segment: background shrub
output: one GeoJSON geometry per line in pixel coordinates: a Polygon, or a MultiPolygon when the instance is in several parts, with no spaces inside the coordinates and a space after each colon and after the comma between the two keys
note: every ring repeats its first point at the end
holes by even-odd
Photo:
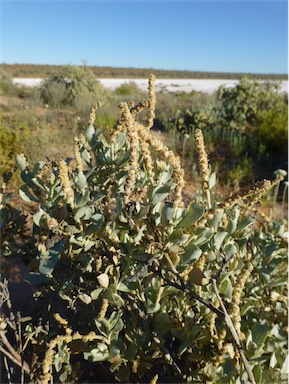
{"type": "Polygon", "coordinates": [[[118,96],[129,96],[133,95],[134,96],[139,93],[140,93],[140,90],[136,83],[132,81],[131,81],[121,85],[115,89],[115,94],[118,96]]]}
{"type": "Polygon", "coordinates": [[[34,143],[29,134],[29,129],[26,124],[21,124],[17,119],[13,119],[10,126],[7,126],[2,118],[0,116],[0,142],[1,146],[0,157],[0,175],[13,173],[13,176],[10,182],[10,187],[19,186],[20,180],[19,175],[14,173],[15,169],[15,155],[25,148],[28,149],[28,144],[34,143]]]}
{"type": "Polygon", "coordinates": [[[53,106],[66,105],[75,106],[75,102],[78,106],[82,97],[89,102],[92,97],[102,99],[105,95],[105,91],[98,81],[89,67],[83,65],[82,67],[72,66],[64,67],[60,72],[55,74],[43,82],[41,89],[41,96],[44,103],[53,106]]]}
{"type": "Polygon", "coordinates": [[[265,152],[273,156],[286,155],[288,147],[288,105],[287,98],[288,97],[284,96],[279,98],[267,108],[263,110],[259,110],[256,119],[256,126],[253,133],[255,135],[259,145],[265,145],[265,152]]]}
{"type": "Polygon", "coordinates": [[[9,94],[10,93],[12,88],[13,88],[13,84],[11,76],[2,68],[0,66],[0,95],[7,94],[9,94]]]}
{"type": "Polygon", "coordinates": [[[170,124],[170,128],[177,132],[179,151],[183,151],[182,136],[188,135],[193,137],[195,130],[199,128],[203,131],[210,157],[215,164],[220,162],[222,171],[219,175],[221,182],[230,182],[234,174],[234,180],[239,179],[238,183],[245,184],[259,177],[266,177],[278,168],[286,169],[288,164],[287,158],[288,138],[288,116],[287,95],[280,93],[278,83],[253,82],[244,77],[240,83],[232,88],[220,87],[216,94],[214,103],[179,110],[170,124]],[[239,163],[240,157],[247,158],[243,165],[239,163]]]}

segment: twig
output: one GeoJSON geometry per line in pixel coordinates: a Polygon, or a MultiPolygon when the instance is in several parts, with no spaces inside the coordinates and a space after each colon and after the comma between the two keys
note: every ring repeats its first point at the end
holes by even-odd
{"type": "Polygon", "coordinates": [[[10,297],[8,286],[8,280],[6,279],[4,279],[4,282],[0,282],[0,288],[2,292],[1,291],[0,300],[0,306],[1,308],[6,301],[7,304],[7,308],[8,306],[9,311],[11,311],[12,306],[11,302],[10,297]]]}
{"type": "Polygon", "coordinates": [[[186,293],[210,309],[220,317],[224,317],[224,313],[220,310],[212,305],[211,303],[207,302],[201,297],[186,286],[184,283],[180,284],[171,281],[164,276],[163,275],[161,271],[155,268],[151,268],[151,272],[152,271],[162,278],[166,283],[166,285],[172,286],[173,287],[186,293]]]}
{"type": "Polygon", "coordinates": [[[12,311],[12,304],[10,298],[10,293],[8,287],[8,280],[6,279],[5,278],[3,282],[0,282],[0,308],[2,308],[3,304],[6,302],[7,307],[10,314],[10,319],[6,319],[6,320],[9,325],[15,332],[16,334],[16,329],[15,318],[14,314],[12,311]]]}
{"type": "Polygon", "coordinates": [[[158,337],[158,336],[154,331],[153,333],[153,337],[154,341],[158,344],[160,349],[165,355],[166,360],[168,361],[170,365],[173,365],[176,370],[180,376],[181,374],[182,376],[182,372],[181,370],[177,364],[172,357],[168,349],[163,345],[158,337]]]}
{"type": "Polygon", "coordinates": [[[229,262],[232,258],[232,256],[228,258],[225,257],[221,252],[217,251],[217,255],[221,257],[222,259],[222,263],[220,268],[212,278],[213,279],[218,280],[223,272],[224,272],[225,267],[227,266],[229,262]]]}
{"type": "Polygon", "coordinates": [[[11,370],[9,366],[8,361],[6,356],[3,356],[4,363],[7,374],[8,384],[12,384],[11,377],[11,370]]]}
{"type": "Polygon", "coordinates": [[[20,349],[21,365],[21,384],[24,384],[24,360],[22,356],[23,350],[22,336],[21,323],[20,318],[21,320],[20,313],[17,313],[17,321],[18,329],[20,349]]]}
{"type": "Polygon", "coordinates": [[[30,373],[30,369],[28,364],[24,361],[22,363],[22,358],[14,349],[6,337],[5,333],[2,331],[0,331],[0,336],[3,342],[7,348],[10,352],[11,353],[7,352],[1,345],[1,350],[6,352],[6,354],[9,358],[14,357],[11,360],[21,367],[22,367],[23,364],[23,368],[28,374],[30,373]],[[9,353],[9,357],[8,355],[9,353]]]}
{"type": "Polygon", "coordinates": [[[227,311],[223,301],[218,291],[217,285],[216,283],[216,279],[213,278],[212,281],[213,287],[216,295],[223,311],[226,324],[229,329],[230,330],[235,342],[240,355],[241,359],[251,382],[251,384],[256,384],[256,382],[252,372],[251,368],[247,359],[244,353],[240,340],[232,322],[232,321],[227,311]]]}
{"type": "MultiPolygon", "coordinates": [[[[245,369],[252,384],[256,384],[251,368],[247,359],[245,355],[238,335],[235,329],[231,319],[228,313],[221,297],[218,291],[216,281],[216,276],[211,279],[214,290],[222,309],[222,311],[212,305],[211,303],[207,302],[203,299],[197,294],[187,287],[181,279],[181,284],[171,281],[164,276],[160,269],[151,267],[150,270],[155,273],[164,280],[166,284],[184,292],[188,294],[211,310],[219,316],[224,318],[227,326],[231,332],[235,342],[245,369]]],[[[226,259],[221,269],[217,274],[218,278],[227,262],[226,259]]],[[[180,278],[180,276],[177,277],[180,278]]]]}
{"type": "MultiPolygon", "coordinates": [[[[7,351],[0,345],[0,351],[5,354],[8,358],[20,367],[22,366],[21,361],[17,360],[14,356],[7,351]]],[[[24,362],[23,367],[24,367],[24,371],[29,375],[30,374],[30,370],[28,364],[24,362]]]]}

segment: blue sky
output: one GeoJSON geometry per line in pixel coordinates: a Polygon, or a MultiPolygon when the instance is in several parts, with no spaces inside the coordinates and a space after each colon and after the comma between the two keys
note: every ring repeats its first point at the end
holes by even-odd
{"type": "Polygon", "coordinates": [[[197,70],[206,71],[268,73],[288,73],[288,13],[286,0],[267,1],[263,0],[252,1],[244,0],[219,1],[215,0],[207,1],[152,1],[68,1],[25,1],[1,0],[1,43],[0,62],[11,63],[69,64],[78,65],[85,61],[90,65],[150,68],[197,70]]]}

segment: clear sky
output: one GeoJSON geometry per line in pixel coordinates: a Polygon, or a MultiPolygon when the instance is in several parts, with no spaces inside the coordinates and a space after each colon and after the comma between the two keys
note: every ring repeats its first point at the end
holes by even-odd
{"type": "Polygon", "coordinates": [[[1,0],[1,42],[0,63],[68,64],[78,65],[85,61],[90,65],[168,69],[178,69],[225,72],[279,73],[288,73],[288,8],[286,0],[257,0],[197,1],[193,0],[181,1],[148,1],[83,1],[77,0],[51,1],[25,1],[1,0]]]}

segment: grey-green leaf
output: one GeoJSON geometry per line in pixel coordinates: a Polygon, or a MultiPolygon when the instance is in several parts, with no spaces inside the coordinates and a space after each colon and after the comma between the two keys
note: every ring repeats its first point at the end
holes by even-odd
{"type": "Polygon", "coordinates": [[[75,220],[77,221],[81,219],[87,220],[90,219],[91,215],[93,214],[93,210],[89,206],[85,206],[80,208],[79,208],[76,213],[74,217],[75,220]]]}
{"type": "Polygon", "coordinates": [[[83,172],[82,172],[78,173],[78,174],[76,178],[75,184],[79,189],[81,192],[87,185],[87,181],[86,177],[83,172]]]}
{"type": "Polygon", "coordinates": [[[215,249],[219,250],[225,238],[228,233],[226,232],[221,232],[217,233],[214,237],[214,245],[215,249]]]}
{"type": "Polygon", "coordinates": [[[163,186],[154,188],[153,192],[152,193],[151,202],[153,206],[155,205],[166,198],[169,194],[171,190],[172,186],[168,184],[164,185],[163,186]]]}
{"type": "Polygon", "coordinates": [[[185,249],[185,251],[183,255],[181,257],[181,263],[186,265],[191,263],[193,261],[198,260],[202,253],[202,250],[192,243],[190,243],[185,249]]]}
{"type": "Polygon", "coordinates": [[[186,213],[182,220],[181,220],[177,226],[179,228],[183,228],[188,227],[194,224],[201,219],[201,218],[204,214],[204,210],[203,206],[196,202],[194,202],[190,205],[189,209],[186,213]]]}
{"type": "Polygon", "coordinates": [[[61,252],[64,246],[64,245],[63,241],[58,241],[54,246],[47,250],[47,256],[40,260],[39,271],[43,274],[48,276],[52,276],[51,275],[55,267],[61,256],[61,252]]]}
{"type": "Polygon", "coordinates": [[[118,152],[124,145],[126,141],[126,134],[124,132],[120,132],[117,136],[117,138],[116,138],[114,146],[115,152],[118,152]]]}
{"type": "Polygon", "coordinates": [[[209,179],[209,189],[212,189],[216,184],[216,173],[214,172],[212,172],[209,179]]]}
{"type": "Polygon", "coordinates": [[[19,192],[20,197],[25,201],[28,202],[39,202],[39,201],[29,190],[27,185],[23,185],[20,189],[19,192]]]}

